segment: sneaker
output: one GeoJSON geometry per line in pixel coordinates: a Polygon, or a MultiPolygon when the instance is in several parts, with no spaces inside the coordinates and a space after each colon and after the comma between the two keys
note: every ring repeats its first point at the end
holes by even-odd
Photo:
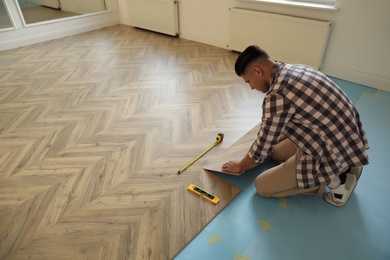
{"type": "Polygon", "coordinates": [[[348,201],[357,184],[357,180],[355,174],[349,173],[351,174],[347,174],[346,181],[345,183],[340,185],[336,188],[332,189],[328,189],[331,190],[323,196],[326,201],[331,204],[335,206],[340,207],[344,206],[348,201]]]}
{"type": "Polygon", "coordinates": [[[345,173],[355,175],[357,181],[358,181],[361,175],[363,167],[361,166],[357,167],[352,167],[345,173]]]}

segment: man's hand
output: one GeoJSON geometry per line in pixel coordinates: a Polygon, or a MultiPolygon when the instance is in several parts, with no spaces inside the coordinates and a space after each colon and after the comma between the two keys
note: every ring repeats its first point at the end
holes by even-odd
{"type": "Polygon", "coordinates": [[[228,162],[222,165],[222,171],[227,172],[236,173],[240,173],[244,171],[244,169],[242,169],[240,165],[240,161],[233,160],[228,162]]]}
{"type": "Polygon", "coordinates": [[[235,173],[241,173],[246,170],[250,169],[258,165],[258,163],[256,163],[250,158],[248,154],[240,161],[234,160],[232,160],[222,165],[222,171],[226,172],[235,173]]]}

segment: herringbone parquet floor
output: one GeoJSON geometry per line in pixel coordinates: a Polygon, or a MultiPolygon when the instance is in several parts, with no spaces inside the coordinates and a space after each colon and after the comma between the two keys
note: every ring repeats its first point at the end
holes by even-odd
{"type": "Polygon", "coordinates": [[[224,150],[258,123],[260,116],[261,95],[252,91],[234,74],[233,67],[237,54],[215,47],[132,28],[124,25],[118,25],[86,33],[6,51],[0,53],[0,259],[171,259],[205,227],[239,192],[238,188],[203,170],[202,166],[224,150]],[[193,182],[217,195],[222,200],[216,206],[187,191],[187,186],[193,182]],[[176,174],[179,169],[214,142],[219,131],[225,134],[225,140],[181,174],[176,174]]]}

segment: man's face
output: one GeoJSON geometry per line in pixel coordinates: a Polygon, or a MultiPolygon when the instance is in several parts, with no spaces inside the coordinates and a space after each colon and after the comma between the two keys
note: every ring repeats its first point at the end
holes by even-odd
{"type": "Polygon", "coordinates": [[[249,84],[249,85],[252,90],[255,89],[264,93],[268,92],[268,91],[270,87],[268,82],[267,81],[263,71],[258,67],[251,67],[241,76],[245,82],[249,84]]]}

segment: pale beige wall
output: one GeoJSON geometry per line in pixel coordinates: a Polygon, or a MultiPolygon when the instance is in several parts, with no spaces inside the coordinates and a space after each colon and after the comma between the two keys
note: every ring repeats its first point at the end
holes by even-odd
{"type": "MultiPolygon", "coordinates": [[[[227,48],[228,42],[229,18],[229,8],[238,7],[305,17],[333,21],[333,25],[323,63],[322,69],[326,74],[361,84],[384,90],[390,91],[390,67],[388,63],[390,59],[390,0],[374,0],[370,1],[364,0],[337,0],[338,12],[333,12],[282,6],[272,4],[233,0],[180,0],[180,17],[181,37],[188,39],[220,47],[227,48]]],[[[123,5],[121,21],[125,25],[128,19],[124,10],[131,7],[123,5]]],[[[126,1],[119,0],[120,5],[126,1]]]]}

